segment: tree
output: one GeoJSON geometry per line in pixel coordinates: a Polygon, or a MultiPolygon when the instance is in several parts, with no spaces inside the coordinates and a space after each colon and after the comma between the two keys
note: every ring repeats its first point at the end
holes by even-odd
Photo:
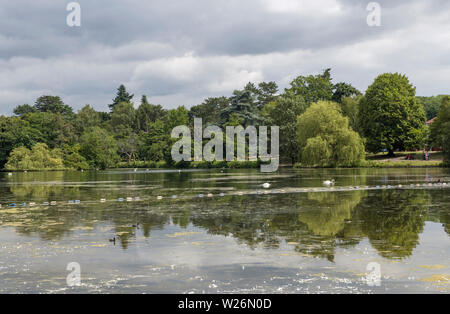
{"type": "Polygon", "coordinates": [[[72,146],[68,145],[64,146],[62,152],[63,150],[63,159],[64,165],[67,169],[86,170],[90,168],[90,167],[85,158],[80,154],[81,146],[80,144],[76,144],[72,146]]]}
{"type": "Polygon", "coordinates": [[[175,109],[169,110],[167,120],[166,126],[166,130],[167,134],[170,134],[171,130],[176,127],[178,126],[185,125],[187,126],[189,122],[189,113],[187,109],[183,106],[179,106],[179,107],[175,109]]]}
{"type": "Polygon", "coordinates": [[[265,106],[262,111],[262,114],[265,118],[266,124],[274,126],[279,126],[280,136],[279,135],[280,155],[294,163],[297,161],[299,153],[299,147],[297,137],[292,134],[296,134],[297,126],[297,117],[305,111],[307,106],[302,96],[298,96],[289,94],[285,94],[265,106]]]}
{"type": "Polygon", "coordinates": [[[134,133],[130,133],[129,135],[123,138],[118,139],[117,142],[118,146],[118,150],[121,155],[121,156],[126,158],[128,162],[135,161],[136,159],[136,155],[138,148],[138,136],[134,133]]]}
{"type": "Polygon", "coordinates": [[[258,108],[261,109],[266,105],[271,102],[274,101],[277,97],[276,95],[278,91],[278,86],[275,82],[271,81],[272,82],[262,82],[258,84],[257,95],[258,104],[258,108]]]}
{"type": "Polygon", "coordinates": [[[116,105],[113,109],[111,113],[110,126],[113,131],[116,138],[121,138],[129,136],[137,127],[136,115],[136,111],[132,103],[126,102],[121,102],[116,105]]]}
{"type": "Polygon", "coordinates": [[[64,168],[61,150],[57,149],[50,150],[46,144],[42,143],[37,143],[30,150],[25,147],[19,147],[14,149],[11,153],[8,161],[5,166],[5,169],[10,170],[33,170],[56,169],[62,169],[64,168]]]}
{"type": "Polygon", "coordinates": [[[78,134],[81,134],[87,129],[95,126],[99,126],[101,122],[101,118],[99,113],[96,111],[89,105],[85,105],[82,109],[78,111],[76,118],[75,125],[76,123],[76,129],[78,134]]]}
{"type": "Polygon", "coordinates": [[[274,82],[260,82],[257,87],[254,83],[249,82],[244,88],[244,90],[250,92],[251,95],[255,104],[258,109],[262,109],[265,105],[275,100],[276,96],[275,94],[278,92],[278,85],[274,82]]]}
{"type": "Polygon", "coordinates": [[[72,142],[76,140],[75,129],[72,121],[67,119],[61,113],[45,112],[39,112],[30,113],[22,118],[29,123],[31,127],[39,132],[41,136],[39,141],[47,144],[50,148],[61,147],[65,144],[72,142]]]}
{"type": "Polygon", "coordinates": [[[170,152],[169,145],[170,141],[169,134],[166,129],[166,126],[164,122],[160,120],[156,120],[158,121],[149,123],[149,132],[142,134],[142,140],[140,144],[139,151],[140,156],[145,160],[150,160],[157,161],[164,160],[166,155],[169,150],[170,152]]]}
{"type": "Polygon", "coordinates": [[[156,121],[161,119],[165,119],[167,112],[163,109],[161,105],[154,105],[148,103],[146,97],[144,100],[144,94],[141,104],[137,110],[136,114],[138,129],[147,133],[149,129],[149,124],[156,121]]]}
{"type": "Polygon", "coordinates": [[[116,97],[113,99],[113,103],[109,105],[110,110],[113,110],[117,104],[124,102],[127,103],[131,103],[132,99],[134,96],[134,94],[129,94],[126,90],[125,86],[123,85],[124,84],[120,85],[117,91],[116,97]]]}
{"type": "Polygon", "coordinates": [[[36,110],[37,109],[33,106],[27,105],[29,104],[23,104],[25,105],[20,105],[15,108],[13,112],[14,112],[15,115],[19,116],[23,116],[29,113],[35,112],[36,110]]]}
{"type": "Polygon", "coordinates": [[[6,162],[8,157],[13,149],[19,147],[24,146],[30,149],[33,145],[42,140],[42,135],[40,131],[32,127],[29,122],[22,119],[18,117],[10,117],[0,116],[0,168],[2,168],[6,162]]]}
{"type": "Polygon", "coordinates": [[[311,166],[356,166],[360,164],[364,158],[364,146],[362,141],[358,134],[352,130],[349,126],[348,118],[344,117],[340,111],[339,105],[332,102],[321,101],[311,105],[303,114],[298,117],[298,138],[300,149],[300,159],[303,164],[311,166]]]}
{"type": "Polygon", "coordinates": [[[231,115],[234,114],[240,119],[242,120],[244,127],[251,125],[257,125],[262,122],[263,118],[260,115],[250,91],[245,89],[242,91],[234,91],[233,95],[230,99],[230,105],[223,110],[220,115],[222,125],[226,124],[229,120],[231,115]]]}
{"type": "Polygon", "coordinates": [[[220,125],[220,114],[223,110],[229,106],[229,102],[228,98],[224,97],[211,97],[204,100],[201,104],[191,107],[189,112],[189,116],[192,121],[195,118],[202,118],[203,126],[214,125],[220,125]]]}
{"type": "Polygon", "coordinates": [[[450,164],[450,97],[447,96],[443,98],[441,107],[437,116],[434,122],[430,127],[430,137],[433,143],[438,146],[443,147],[445,163],[450,164]]]}
{"type": "Polygon", "coordinates": [[[23,146],[13,149],[9,156],[8,161],[5,166],[5,169],[10,170],[31,170],[33,167],[31,157],[31,151],[27,148],[23,146]]]}
{"type": "Polygon", "coordinates": [[[118,149],[116,141],[106,130],[101,128],[97,126],[89,129],[84,132],[80,139],[80,146],[81,144],[80,152],[82,156],[86,158],[91,167],[104,169],[108,167],[113,167],[118,160],[117,151],[118,149]]]}
{"type": "Polygon", "coordinates": [[[299,96],[303,97],[308,105],[312,103],[317,102],[321,100],[331,100],[333,96],[333,92],[334,86],[331,81],[331,77],[330,73],[331,69],[326,69],[323,73],[315,76],[311,75],[307,76],[299,76],[293,80],[290,84],[290,88],[286,89],[286,93],[292,93],[299,96]]]}
{"type": "Polygon", "coordinates": [[[45,96],[40,96],[36,101],[34,107],[36,111],[45,112],[49,112],[51,113],[64,115],[68,116],[73,115],[73,111],[71,107],[70,106],[65,104],[59,96],[55,96],[43,95],[45,96]]]}
{"type": "Polygon", "coordinates": [[[445,95],[437,95],[439,96],[435,96],[427,97],[417,96],[418,101],[422,104],[426,113],[427,120],[430,120],[436,117],[439,111],[444,98],[449,96],[445,95]]]}
{"type": "Polygon", "coordinates": [[[395,150],[413,149],[420,147],[423,143],[426,131],[425,122],[425,113],[423,108],[418,102],[415,96],[415,87],[411,85],[407,77],[398,73],[385,73],[377,77],[374,82],[370,85],[361,101],[359,116],[362,132],[366,139],[367,147],[371,152],[377,152],[383,149],[388,149],[389,156],[393,156],[395,150]]]}
{"type": "Polygon", "coordinates": [[[340,103],[341,110],[344,115],[344,116],[348,117],[349,121],[349,124],[351,128],[359,133],[361,133],[360,129],[359,120],[359,111],[360,101],[362,97],[363,96],[356,96],[352,97],[342,97],[340,103]]]}
{"type": "Polygon", "coordinates": [[[341,103],[343,97],[353,97],[361,95],[361,92],[350,84],[342,82],[341,82],[334,85],[334,90],[333,94],[332,99],[334,102],[341,103]]]}

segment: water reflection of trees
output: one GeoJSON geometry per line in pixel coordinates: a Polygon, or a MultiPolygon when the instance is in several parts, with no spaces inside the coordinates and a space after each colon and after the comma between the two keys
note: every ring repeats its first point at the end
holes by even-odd
{"type": "Polygon", "coordinates": [[[408,191],[383,191],[380,193],[371,194],[360,207],[357,213],[359,218],[362,222],[361,226],[363,234],[367,236],[372,246],[377,249],[380,255],[387,258],[402,258],[410,256],[419,242],[419,235],[423,230],[424,225],[427,218],[428,206],[430,202],[428,191],[410,190],[408,191]]]}
{"type": "MultiPolygon", "coordinates": [[[[125,249],[139,234],[149,238],[153,230],[162,230],[169,222],[184,228],[191,224],[205,230],[210,234],[234,237],[238,242],[254,248],[260,245],[267,249],[275,249],[287,241],[297,252],[334,261],[335,249],[355,246],[366,237],[381,256],[391,259],[409,257],[417,245],[426,219],[434,209],[430,206],[430,191],[410,190],[399,191],[387,190],[385,191],[343,191],[328,193],[314,193],[266,195],[229,196],[221,198],[186,199],[125,203],[99,203],[75,205],[60,205],[52,207],[18,208],[0,211],[0,221],[5,225],[14,226],[20,235],[38,235],[45,240],[57,240],[70,235],[81,227],[89,230],[105,222],[112,222],[114,226],[112,230],[105,232],[105,240],[117,234],[119,244],[125,249]]],[[[107,193],[108,200],[127,196],[127,191],[116,189],[105,190],[99,189],[89,189],[85,191],[78,186],[44,186],[30,183],[21,187],[11,186],[9,192],[21,196],[38,195],[43,198],[82,194],[93,200],[99,199],[107,193]]],[[[449,211],[441,208],[435,215],[434,219],[444,224],[445,231],[449,232],[449,211]]],[[[144,198],[147,191],[140,191],[144,198]]]]}

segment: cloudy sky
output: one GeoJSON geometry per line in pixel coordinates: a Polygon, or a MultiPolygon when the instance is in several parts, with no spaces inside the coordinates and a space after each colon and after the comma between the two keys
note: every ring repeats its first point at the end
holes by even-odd
{"type": "Polygon", "coordinates": [[[450,93],[450,0],[412,0],[378,1],[381,6],[381,27],[367,26],[367,6],[370,1],[352,0],[185,0],[78,0],[81,7],[81,27],[69,27],[66,23],[68,0],[0,0],[0,114],[10,114],[15,106],[24,103],[32,104],[37,97],[44,94],[60,95],[64,101],[77,109],[88,103],[100,110],[106,110],[118,86],[123,83],[135,96],[136,104],[142,94],[147,94],[151,102],[170,108],[180,105],[191,106],[210,96],[229,95],[235,89],[242,88],[247,82],[276,81],[283,89],[295,76],[319,73],[323,69],[330,67],[335,81],[346,81],[364,91],[377,75],[384,72],[401,72],[406,74],[417,88],[417,95],[432,95],[450,93]]]}

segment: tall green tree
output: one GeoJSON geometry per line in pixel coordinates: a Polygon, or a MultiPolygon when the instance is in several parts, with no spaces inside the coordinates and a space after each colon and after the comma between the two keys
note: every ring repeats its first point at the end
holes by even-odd
{"type": "Polygon", "coordinates": [[[113,99],[113,103],[109,105],[110,110],[113,110],[117,104],[124,102],[127,103],[131,103],[132,99],[134,96],[134,94],[129,94],[126,89],[126,88],[123,84],[121,85],[120,85],[117,91],[116,97],[113,99]]]}
{"type": "Polygon", "coordinates": [[[263,120],[255,103],[250,91],[245,89],[241,91],[234,91],[233,95],[230,99],[230,105],[223,110],[220,115],[222,124],[226,124],[229,120],[231,115],[235,115],[237,117],[243,122],[243,126],[245,127],[249,125],[259,125],[263,120]]]}
{"type": "Polygon", "coordinates": [[[286,93],[292,93],[299,96],[303,97],[308,105],[312,103],[317,102],[321,100],[331,100],[333,96],[333,92],[334,86],[332,82],[331,75],[331,69],[326,69],[322,74],[316,75],[303,76],[299,76],[293,80],[290,84],[290,88],[286,89],[286,93]]]}
{"type": "Polygon", "coordinates": [[[275,82],[271,81],[269,82],[262,82],[258,84],[257,95],[257,104],[259,109],[261,109],[266,105],[271,102],[275,101],[276,97],[277,98],[276,94],[278,93],[278,86],[275,82]]]}
{"type": "Polygon", "coordinates": [[[433,123],[430,127],[430,136],[432,143],[438,146],[443,148],[444,154],[444,160],[446,164],[450,165],[450,97],[447,96],[443,98],[438,115],[433,123]]]}
{"type": "Polygon", "coordinates": [[[64,165],[67,169],[86,170],[90,168],[90,167],[85,158],[81,155],[80,151],[82,146],[78,143],[74,145],[66,145],[62,148],[64,165]]]}
{"type": "Polygon", "coordinates": [[[139,149],[139,153],[142,159],[145,160],[160,161],[166,159],[166,155],[170,149],[170,135],[166,129],[166,126],[164,122],[158,119],[157,121],[149,123],[149,129],[147,133],[142,134],[141,141],[139,149]]]}
{"type": "Polygon", "coordinates": [[[78,111],[75,121],[76,129],[78,134],[80,135],[87,129],[95,126],[99,126],[101,123],[101,119],[100,115],[96,110],[95,112],[94,108],[89,105],[85,105],[82,109],[78,111]]]}
{"type": "Polygon", "coordinates": [[[430,120],[436,117],[439,111],[444,98],[449,96],[447,95],[439,95],[437,96],[424,97],[422,96],[417,96],[418,101],[423,105],[426,113],[427,119],[428,120],[430,120]]]}
{"type": "Polygon", "coordinates": [[[297,134],[297,117],[305,111],[307,107],[306,103],[302,96],[300,96],[289,94],[285,94],[265,106],[262,111],[262,114],[265,118],[265,122],[267,125],[278,126],[280,131],[279,138],[279,145],[280,157],[293,163],[298,161],[299,151],[299,146],[297,137],[292,135],[297,134]]]}
{"type": "Polygon", "coordinates": [[[350,126],[353,130],[359,132],[357,133],[361,133],[361,131],[359,121],[359,110],[360,102],[362,97],[363,96],[359,95],[358,96],[350,97],[342,97],[339,104],[340,104],[341,110],[344,115],[344,116],[348,117],[350,126]]]}
{"type": "Polygon", "coordinates": [[[189,113],[187,109],[183,106],[179,106],[178,108],[169,110],[168,113],[166,125],[166,133],[170,135],[171,130],[177,126],[186,125],[186,127],[189,123],[189,113]]]}
{"type": "Polygon", "coordinates": [[[40,96],[36,101],[34,107],[37,111],[44,112],[48,112],[56,114],[67,115],[65,116],[72,115],[73,115],[73,111],[71,107],[70,106],[65,104],[59,96],[55,96],[45,95],[44,96],[40,96]]]}
{"type": "Polygon", "coordinates": [[[343,82],[341,82],[334,85],[334,89],[332,99],[334,102],[341,103],[343,97],[353,97],[361,95],[361,92],[350,84],[343,82]]]}
{"type": "Polygon", "coordinates": [[[303,114],[298,117],[298,126],[297,131],[300,150],[301,163],[310,166],[358,166],[363,160],[365,155],[363,142],[359,135],[349,127],[348,118],[342,115],[339,105],[333,102],[320,101],[311,105],[303,114]]]}
{"type": "Polygon", "coordinates": [[[42,140],[42,135],[40,131],[32,127],[29,122],[22,119],[18,117],[10,117],[0,116],[0,168],[3,168],[6,162],[8,157],[13,149],[20,147],[30,148],[38,142],[42,140]]]}
{"type": "Polygon", "coordinates": [[[37,109],[33,106],[27,105],[29,104],[23,104],[25,105],[20,105],[16,107],[13,111],[15,115],[19,116],[23,116],[29,113],[35,112],[36,110],[37,109]]]}
{"type": "Polygon", "coordinates": [[[272,82],[262,82],[257,85],[253,83],[249,82],[244,88],[244,90],[250,92],[251,95],[255,104],[258,109],[262,109],[265,105],[275,100],[278,90],[278,86],[275,82],[271,81],[272,82]]]}
{"type": "Polygon", "coordinates": [[[229,102],[228,98],[224,97],[211,97],[204,100],[201,104],[191,107],[189,113],[190,119],[192,120],[195,118],[202,118],[203,125],[207,126],[208,125],[220,125],[220,114],[223,110],[229,106],[229,102]]]}
{"type": "Polygon", "coordinates": [[[121,102],[115,106],[112,111],[110,117],[110,125],[116,138],[120,138],[127,137],[137,129],[136,111],[132,103],[126,102],[121,102]]]}
{"type": "Polygon", "coordinates": [[[38,130],[41,136],[39,141],[45,143],[51,148],[61,147],[65,144],[74,142],[76,139],[75,128],[72,119],[66,119],[66,117],[60,113],[46,112],[39,112],[29,113],[22,118],[29,123],[32,128],[38,130]]]}
{"type": "Polygon", "coordinates": [[[165,119],[167,111],[163,109],[161,105],[155,105],[148,103],[146,96],[142,101],[139,107],[136,112],[137,126],[140,131],[149,132],[149,124],[156,121],[161,119],[165,119]]]}
{"type": "Polygon", "coordinates": [[[423,143],[426,131],[425,122],[426,119],[424,110],[422,106],[417,100],[415,96],[415,87],[411,84],[406,76],[398,73],[385,73],[377,77],[374,82],[370,85],[361,101],[359,116],[362,131],[366,139],[366,144],[368,149],[373,152],[378,152],[383,149],[387,149],[390,156],[394,155],[395,150],[399,150],[419,148],[423,143]]]}
{"type": "Polygon", "coordinates": [[[117,153],[118,149],[117,143],[113,136],[109,134],[106,130],[101,128],[97,126],[89,129],[84,132],[80,139],[80,146],[81,144],[80,152],[81,154],[93,168],[99,168],[103,169],[116,166],[118,159],[117,153]]]}

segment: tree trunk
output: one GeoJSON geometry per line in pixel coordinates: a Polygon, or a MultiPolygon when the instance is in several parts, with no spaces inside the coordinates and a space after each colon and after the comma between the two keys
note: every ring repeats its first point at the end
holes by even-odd
{"type": "Polygon", "coordinates": [[[389,150],[388,153],[387,157],[395,157],[394,151],[393,150],[389,150]]]}

